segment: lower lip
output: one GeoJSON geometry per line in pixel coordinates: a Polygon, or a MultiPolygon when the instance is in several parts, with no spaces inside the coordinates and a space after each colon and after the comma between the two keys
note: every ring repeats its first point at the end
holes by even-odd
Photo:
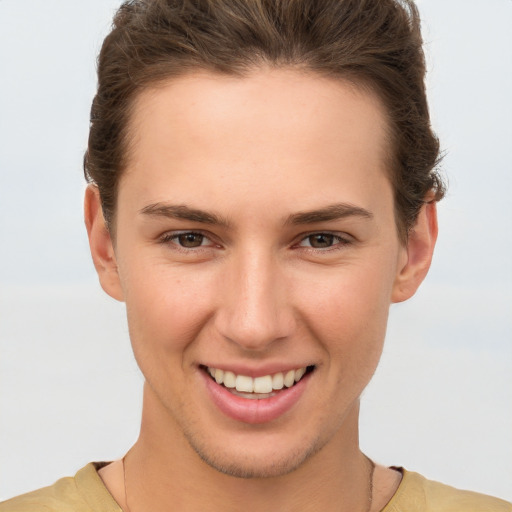
{"type": "Polygon", "coordinates": [[[307,382],[310,378],[310,374],[306,374],[300,381],[290,388],[285,388],[272,397],[260,399],[249,399],[237,396],[231,393],[228,389],[212,380],[204,371],[200,371],[203,375],[208,393],[218,408],[227,416],[238,421],[250,424],[260,424],[269,422],[275,420],[283,415],[287,412],[298,402],[306,387],[307,382]]]}

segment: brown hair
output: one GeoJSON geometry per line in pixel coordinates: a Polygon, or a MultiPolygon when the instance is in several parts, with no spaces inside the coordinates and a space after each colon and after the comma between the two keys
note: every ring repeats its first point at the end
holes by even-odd
{"type": "Polygon", "coordinates": [[[400,238],[404,241],[426,199],[439,200],[444,196],[444,186],[436,167],[439,161],[439,142],[431,129],[424,82],[425,66],[418,11],[412,0],[130,0],[124,2],[115,16],[112,30],[104,41],[98,60],[98,89],[92,105],[89,144],[84,159],[84,171],[87,180],[98,185],[105,219],[110,227],[115,212],[117,189],[121,174],[126,166],[129,143],[127,128],[134,99],[143,90],[159,82],[197,69],[242,76],[257,66],[293,67],[348,81],[375,91],[387,109],[390,128],[390,175],[395,195],[395,211],[400,238]]]}

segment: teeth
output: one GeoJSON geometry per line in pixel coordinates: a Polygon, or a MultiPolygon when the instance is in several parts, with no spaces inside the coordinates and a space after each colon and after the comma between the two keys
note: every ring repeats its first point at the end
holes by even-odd
{"type": "Polygon", "coordinates": [[[253,393],[249,393],[239,392],[235,389],[231,390],[232,394],[239,396],[243,398],[256,400],[261,399],[269,398],[276,395],[274,394],[276,393],[267,393],[263,394],[253,393]]]}
{"type": "Polygon", "coordinates": [[[272,386],[274,390],[279,390],[283,388],[284,386],[284,378],[283,373],[276,373],[272,378],[272,386]]]}
{"type": "Polygon", "coordinates": [[[297,370],[295,370],[294,381],[297,382],[303,377],[306,371],[306,368],[301,368],[297,370]]]}
{"type": "Polygon", "coordinates": [[[235,388],[236,386],[236,377],[234,373],[229,371],[225,371],[227,372],[224,372],[224,379],[223,383],[225,387],[230,388],[235,388]]]}
{"type": "Polygon", "coordinates": [[[291,387],[295,382],[295,371],[293,370],[289,370],[284,377],[284,385],[287,387],[291,387]]]}
{"type": "Polygon", "coordinates": [[[272,392],[273,389],[272,384],[272,377],[269,375],[261,377],[258,377],[254,379],[254,390],[252,390],[256,393],[268,393],[272,392]]]}
{"type": "Polygon", "coordinates": [[[237,375],[236,380],[236,384],[235,386],[237,391],[242,392],[253,392],[254,388],[254,380],[250,377],[249,376],[237,375]]]}
{"type": "Polygon", "coordinates": [[[305,374],[307,369],[304,367],[284,373],[280,372],[273,375],[262,376],[254,378],[242,375],[236,375],[232,372],[214,368],[208,367],[207,371],[215,380],[219,384],[223,384],[226,388],[230,388],[239,393],[251,393],[261,395],[268,395],[273,396],[272,391],[291,387],[295,383],[301,380],[305,374]]]}

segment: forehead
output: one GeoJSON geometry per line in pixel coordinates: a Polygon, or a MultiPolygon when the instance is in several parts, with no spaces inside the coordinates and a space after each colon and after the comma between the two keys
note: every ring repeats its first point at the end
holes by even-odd
{"type": "MultiPolygon", "coordinates": [[[[123,183],[130,181],[132,193],[137,189],[137,198],[143,201],[167,200],[173,189],[193,186],[195,197],[200,196],[199,187],[209,189],[204,199],[208,200],[227,189],[249,197],[256,191],[263,196],[286,184],[280,191],[288,198],[306,197],[316,189],[338,193],[342,179],[346,190],[354,189],[352,182],[359,182],[359,188],[378,189],[386,175],[387,129],[384,110],[378,99],[368,91],[349,83],[295,70],[256,70],[244,78],[200,72],[174,79],[142,92],[135,102],[130,124],[131,146],[127,168],[120,184],[120,201],[123,195],[123,183]]],[[[317,206],[304,204],[304,208],[317,206]]],[[[333,203],[341,198],[333,197],[333,203]]]]}

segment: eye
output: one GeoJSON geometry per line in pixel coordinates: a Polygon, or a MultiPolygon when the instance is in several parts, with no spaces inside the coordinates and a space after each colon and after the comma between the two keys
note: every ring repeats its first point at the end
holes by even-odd
{"type": "Polygon", "coordinates": [[[307,236],[300,241],[298,245],[301,247],[317,249],[327,249],[336,247],[346,245],[350,243],[350,241],[338,235],[331,233],[315,233],[307,236]]]}
{"type": "Polygon", "coordinates": [[[181,248],[188,249],[192,249],[212,245],[212,243],[204,234],[196,232],[181,232],[177,233],[176,232],[172,233],[168,233],[161,238],[162,243],[171,243],[176,245],[181,248]]]}
{"type": "Polygon", "coordinates": [[[190,232],[192,233],[184,233],[176,236],[176,240],[182,247],[187,248],[192,248],[202,246],[205,239],[204,235],[197,233],[190,232]]]}
{"type": "Polygon", "coordinates": [[[316,248],[324,248],[331,247],[335,240],[334,235],[330,234],[322,233],[311,235],[305,239],[311,247],[316,248]]]}

